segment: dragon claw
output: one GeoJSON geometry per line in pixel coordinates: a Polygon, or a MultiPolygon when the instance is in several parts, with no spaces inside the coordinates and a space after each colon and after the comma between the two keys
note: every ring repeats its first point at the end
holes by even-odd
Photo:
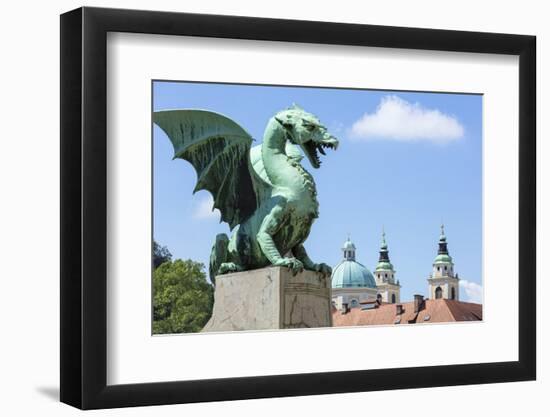
{"type": "Polygon", "coordinates": [[[332,268],[328,265],[324,263],[314,264],[314,270],[323,274],[326,275],[330,276],[332,273],[332,268]]]}
{"type": "Polygon", "coordinates": [[[302,262],[296,258],[283,258],[275,264],[278,266],[282,266],[287,267],[292,270],[293,275],[295,275],[300,272],[304,271],[304,266],[302,262]]]}
{"type": "Polygon", "coordinates": [[[232,262],[228,262],[226,263],[222,263],[218,271],[218,274],[221,275],[233,272],[238,272],[243,271],[243,268],[239,265],[236,264],[232,262]]]}

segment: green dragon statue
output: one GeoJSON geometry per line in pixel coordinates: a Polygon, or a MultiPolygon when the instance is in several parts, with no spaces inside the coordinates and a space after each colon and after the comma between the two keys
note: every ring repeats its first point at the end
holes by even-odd
{"type": "Polygon", "coordinates": [[[324,148],[336,149],[339,141],[330,134],[317,117],[294,105],[289,108],[279,112],[269,120],[265,130],[262,144],[251,148],[253,138],[234,121],[220,114],[202,110],[179,110],[159,111],[154,113],[153,120],[168,136],[174,147],[174,158],[181,158],[191,163],[197,172],[197,182],[194,192],[202,189],[210,191],[214,198],[214,207],[220,209],[222,221],[227,222],[233,232],[230,240],[226,234],[218,234],[211,253],[209,272],[213,283],[216,275],[260,268],[272,265],[289,267],[295,274],[304,269],[330,274],[332,269],[324,263],[315,263],[309,258],[303,245],[309,234],[313,222],[318,216],[318,205],[316,188],[312,175],[300,165],[302,155],[298,147],[302,149],[314,168],[319,168],[321,164],[318,153],[325,155],[324,148]]]}

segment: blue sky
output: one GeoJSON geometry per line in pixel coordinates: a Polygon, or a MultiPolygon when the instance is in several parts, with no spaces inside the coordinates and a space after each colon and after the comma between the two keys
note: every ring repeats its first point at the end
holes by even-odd
{"type": "MultiPolygon", "coordinates": [[[[272,115],[294,103],[319,117],[324,124],[341,142],[337,152],[328,150],[320,170],[312,169],[305,158],[302,163],[314,176],[318,190],[320,214],[305,245],[313,261],[336,265],[342,258],[341,246],[349,233],[357,248],[357,259],[372,271],[377,263],[381,230],[385,228],[391,259],[402,287],[401,300],[411,300],[414,293],[427,294],[427,280],[436,253],[441,221],[445,224],[450,253],[455,260],[455,269],[464,281],[460,299],[480,301],[482,274],[482,96],[472,95],[363,90],[193,83],[156,81],[153,86],[153,110],[196,108],[212,110],[226,115],[241,125],[260,143],[266,123],[272,115]]],[[[219,223],[219,214],[209,212],[211,197],[205,190],[192,195],[197,176],[189,163],[180,159],[172,160],[173,148],[161,128],[154,126],[153,135],[154,167],[154,239],[169,248],[175,258],[192,259],[207,264],[214,235],[230,230],[225,223],[219,223]]]]}

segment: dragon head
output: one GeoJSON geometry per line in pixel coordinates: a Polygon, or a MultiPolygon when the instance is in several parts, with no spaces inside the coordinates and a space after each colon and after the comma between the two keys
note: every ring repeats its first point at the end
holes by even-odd
{"type": "Polygon", "coordinates": [[[337,139],[328,132],[326,127],[322,125],[319,119],[312,114],[305,111],[295,104],[289,108],[281,111],[276,114],[275,118],[286,130],[288,140],[292,143],[300,146],[314,168],[319,168],[321,164],[319,153],[326,155],[324,148],[337,149],[339,143],[337,139]]]}

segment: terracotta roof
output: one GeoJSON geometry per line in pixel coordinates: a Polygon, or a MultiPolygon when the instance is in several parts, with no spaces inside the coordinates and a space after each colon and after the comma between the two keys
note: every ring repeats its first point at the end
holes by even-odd
{"type": "Polygon", "coordinates": [[[360,303],[361,305],[370,304],[382,304],[380,303],[376,300],[367,300],[365,301],[361,301],[360,303]]]}
{"type": "Polygon", "coordinates": [[[462,302],[454,300],[447,300],[448,307],[456,321],[469,321],[482,320],[482,306],[481,304],[462,302]]]}
{"type": "Polygon", "coordinates": [[[378,308],[363,310],[360,308],[352,308],[348,313],[343,314],[339,311],[333,311],[333,326],[354,326],[377,325],[421,323],[434,323],[464,321],[477,321],[482,320],[482,305],[454,300],[439,299],[437,300],[425,300],[423,304],[422,308],[417,315],[414,311],[414,302],[398,303],[403,306],[403,312],[400,316],[396,314],[396,304],[382,304],[378,308]]]}

